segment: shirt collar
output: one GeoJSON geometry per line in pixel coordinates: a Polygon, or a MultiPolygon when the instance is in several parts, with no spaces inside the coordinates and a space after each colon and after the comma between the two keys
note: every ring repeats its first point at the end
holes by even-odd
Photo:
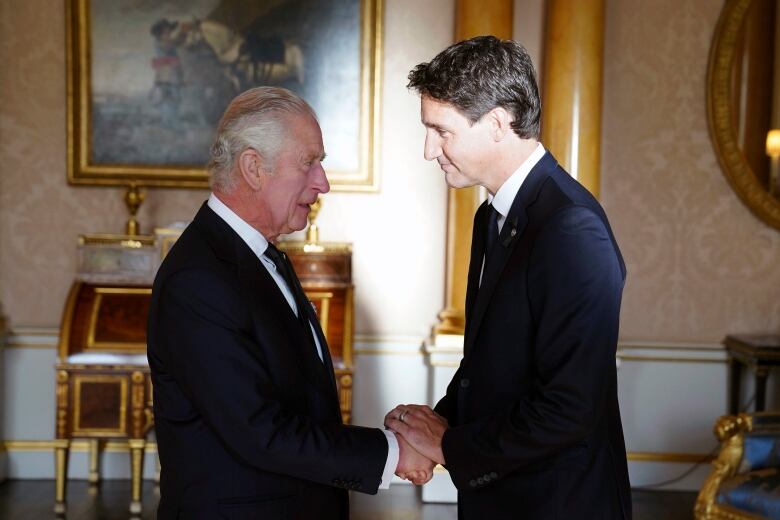
{"type": "Polygon", "coordinates": [[[506,217],[510,210],[513,202],[520,188],[530,172],[545,154],[545,150],[542,144],[539,142],[534,150],[518,168],[501,186],[494,196],[488,195],[488,201],[501,216],[506,217]]]}
{"type": "Polygon", "coordinates": [[[207,202],[208,206],[233,229],[255,254],[259,258],[263,255],[268,246],[268,241],[262,234],[242,219],[226,205],[213,193],[211,193],[207,202]]]}

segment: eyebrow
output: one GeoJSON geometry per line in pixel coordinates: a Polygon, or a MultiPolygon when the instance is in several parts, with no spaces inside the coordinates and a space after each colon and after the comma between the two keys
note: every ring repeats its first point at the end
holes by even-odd
{"type": "Polygon", "coordinates": [[[427,128],[431,128],[437,130],[443,131],[447,131],[447,129],[437,124],[428,122],[421,120],[421,123],[427,128]]]}
{"type": "Polygon", "coordinates": [[[322,162],[326,159],[327,155],[324,151],[320,154],[317,154],[303,155],[302,158],[304,161],[315,160],[322,162]]]}

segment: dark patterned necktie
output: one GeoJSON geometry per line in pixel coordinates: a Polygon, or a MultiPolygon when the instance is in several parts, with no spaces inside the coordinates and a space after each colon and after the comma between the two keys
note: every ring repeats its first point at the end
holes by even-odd
{"type": "Polygon", "coordinates": [[[498,240],[499,233],[498,228],[498,223],[499,213],[490,203],[487,208],[488,213],[485,246],[485,261],[486,263],[498,240]]]}
{"type": "Polygon", "coordinates": [[[304,329],[305,336],[311,340],[312,345],[316,345],[312,333],[310,320],[316,320],[312,307],[287,257],[287,255],[277,249],[273,244],[269,243],[267,248],[264,254],[273,261],[278,271],[284,279],[293,295],[298,311],[298,320],[304,329]]]}

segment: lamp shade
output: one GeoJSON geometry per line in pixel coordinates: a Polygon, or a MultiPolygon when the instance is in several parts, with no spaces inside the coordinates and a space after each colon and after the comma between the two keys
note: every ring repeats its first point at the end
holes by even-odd
{"type": "Polygon", "coordinates": [[[780,155],[780,129],[773,129],[768,132],[766,142],[766,151],[767,155],[775,157],[780,155]]]}

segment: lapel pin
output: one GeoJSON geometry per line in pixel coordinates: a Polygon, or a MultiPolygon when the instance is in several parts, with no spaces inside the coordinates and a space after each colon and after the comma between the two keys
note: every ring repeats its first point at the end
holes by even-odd
{"type": "Polygon", "coordinates": [[[509,246],[515,238],[517,234],[517,218],[513,217],[509,222],[511,228],[507,238],[502,241],[502,245],[505,247],[509,246]]]}

